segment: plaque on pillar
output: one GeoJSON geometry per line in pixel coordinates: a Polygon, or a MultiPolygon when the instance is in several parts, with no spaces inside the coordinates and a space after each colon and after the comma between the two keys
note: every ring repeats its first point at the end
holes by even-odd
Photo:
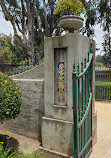
{"type": "Polygon", "coordinates": [[[67,86],[66,87],[67,83],[66,79],[67,69],[67,48],[57,48],[56,50],[55,48],[54,54],[54,58],[55,62],[53,63],[55,63],[54,68],[54,105],[59,106],[67,106],[67,100],[66,96],[67,90],[66,92],[67,86]]]}

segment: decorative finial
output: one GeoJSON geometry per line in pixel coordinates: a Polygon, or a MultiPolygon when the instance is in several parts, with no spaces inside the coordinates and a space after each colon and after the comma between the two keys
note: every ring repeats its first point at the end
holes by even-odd
{"type": "Polygon", "coordinates": [[[78,60],[77,67],[77,72],[79,76],[79,62],[78,60]]]}
{"type": "Polygon", "coordinates": [[[75,69],[75,59],[73,62],[73,72],[77,71],[75,69]]]}

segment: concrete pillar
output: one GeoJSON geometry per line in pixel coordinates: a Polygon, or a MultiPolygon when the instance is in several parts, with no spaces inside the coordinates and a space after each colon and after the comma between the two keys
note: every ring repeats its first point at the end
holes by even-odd
{"type": "Polygon", "coordinates": [[[67,157],[73,156],[73,140],[74,142],[73,135],[73,112],[72,107],[73,105],[72,100],[73,102],[72,93],[72,80],[73,62],[74,58],[76,62],[79,61],[81,62],[82,56],[83,58],[90,48],[90,40],[89,38],[77,33],[73,33],[75,34],[67,34],[63,36],[47,38],[45,40],[45,45],[44,50],[45,58],[44,67],[45,83],[44,88],[45,98],[44,102],[45,104],[45,115],[42,119],[42,146],[44,150],[49,151],[54,153],[58,153],[58,158],[60,158],[60,155],[63,155],[67,157]]]}

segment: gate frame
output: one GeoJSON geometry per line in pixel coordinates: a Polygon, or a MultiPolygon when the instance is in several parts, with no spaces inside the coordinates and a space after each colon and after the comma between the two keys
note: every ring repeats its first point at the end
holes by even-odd
{"type": "MultiPolygon", "coordinates": [[[[93,40],[91,40],[91,46],[89,51],[88,52],[88,58],[87,60],[85,55],[84,61],[84,65],[82,59],[81,66],[81,72],[79,72],[79,61],[77,67],[77,71],[76,73],[75,62],[74,60],[73,64],[73,70],[72,74],[73,86],[73,112],[74,130],[74,158],[80,158],[84,153],[84,158],[88,158],[90,154],[92,151],[92,116],[93,118],[92,111],[92,105],[93,99],[92,101],[93,96],[93,92],[92,88],[93,84],[93,40]],[[90,129],[91,133],[90,132],[90,137],[86,143],[84,137],[84,144],[81,150],[79,151],[79,134],[79,129],[82,125],[84,123],[85,125],[85,121],[87,117],[91,117],[90,124],[91,125],[90,129]],[[82,78],[82,107],[78,106],[77,98],[80,98],[80,78],[82,78]],[[83,95],[84,89],[84,81],[83,77],[85,74],[85,100],[84,99],[84,93],[83,95]],[[90,148],[87,154],[86,156],[85,153],[85,152],[87,148],[90,144],[90,148]],[[89,112],[89,108],[91,110],[90,113],[91,116],[88,116],[89,112]],[[82,109],[82,117],[83,118],[78,118],[81,117],[81,107],[82,109]],[[80,117],[78,114],[78,108],[80,109],[79,111],[80,117]],[[86,74],[88,74],[88,79],[86,76],[86,74]],[[77,79],[79,84],[77,86],[77,79]],[[86,89],[88,85],[88,92],[86,89]],[[85,102],[85,106],[84,107],[84,102],[85,102]],[[86,98],[87,96],[88,98],[88,99],[86,98]],[[84,109],[85,107],[85,111],[84,109]],[[80,119],[80,123],[79,120],[80,119]],[[87,82],[86,80],[87,79],[87,82]]],[[[84,129],[84,134],[83,138],[85,135],[85,126],[84,129]]],[[[80,141],[82,142],[83,145],[83,139],[82,141],[83,137],[80,141]]],[[[82,130],[81,134],[83,132],[83,128],[82,130]]],[[[82,137],[81,135],[80,137],[82,137]]]]}

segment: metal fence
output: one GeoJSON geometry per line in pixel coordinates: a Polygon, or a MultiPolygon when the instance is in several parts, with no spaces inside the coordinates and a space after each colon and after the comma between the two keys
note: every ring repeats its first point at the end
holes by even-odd
{"type": "MultiPolygon", "coordinates": [[[[8,63],[5,62],[3,57],[2,56],[2,61],[0,65],[0,71],[7,74],[8,75],[13,75],[21,73],[26,71],[34,67],[34,66],[29,64],[28,61],[24,60],[25,61],[17,62],[16,64],[8,63]]],[[[36,62],[35,66],[38,65],[43,62],[43,58],[41,59],[37,58],[37,62],[36,62]]]]}
{"type": "Polygon", "coordinates": [[[95,99],[98,100],[111,100],[111,65],[109,64],[108,64],[104,66],[102,64],[98,64],[97,66],[96,64],[95,71],[95,93],[96,91],[95,95],[95,99]]]}

